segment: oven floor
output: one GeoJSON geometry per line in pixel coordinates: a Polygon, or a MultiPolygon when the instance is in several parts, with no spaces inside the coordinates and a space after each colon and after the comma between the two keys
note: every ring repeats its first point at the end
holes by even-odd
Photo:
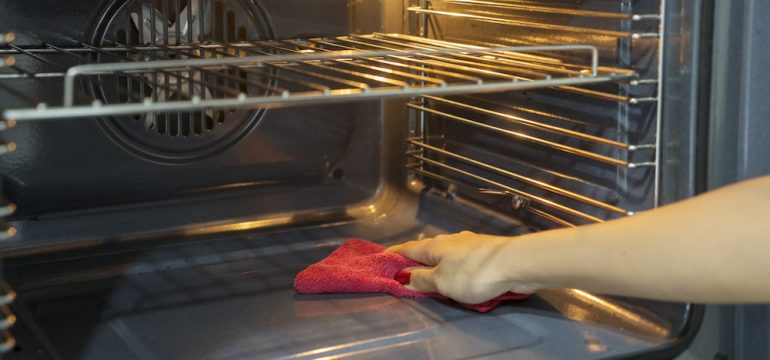
{"type": "Polygon", "coordinates": [[[669,344],[677,322],[646,310],[633,313],[636,307],[616,302],[614,311],[604,310],[568,292],[545,292],[529,300],[505,305],[488,314],[478,314],[447,303],[427,299],[411,300],[382,295],[297,295],[292,286],[296,273],[327,255],[348,237],[358,237],[389,244],[447,231],[472,230],[516,233],[523,230],[454,211],[442,199],[426,205],[420,214],[333,226],[174,244],[141,249],[122,249],[117,252],[59,257],[55,260],[14,261],[5,272],[20,293],[14,309],[20,320],[13,330],[20,343],[7,359],[160,359],[323,358],[327,357],[437,359],[494,358],[554,358],[589,359],[628,354],[669,344]]]}

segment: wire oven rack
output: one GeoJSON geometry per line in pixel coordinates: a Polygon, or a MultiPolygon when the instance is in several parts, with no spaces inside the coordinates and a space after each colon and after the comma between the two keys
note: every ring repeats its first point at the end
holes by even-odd
{"type": "MultiPolygon", "coordinates": [[[[612,133],[626,128],[619,123],[609,128],[584,128],[593,121],[560,116],[552,111],[538,111],[532,104],[498,103],[480,96],[425,96],[407,104],[414,112],[408,155],[411,159],[407,166],[415,179],[427,179],[440,186],[447,196],[482,194],[511,199],[504,212],[521,215],[526,212],[560,226],[576,226],[634,214],[638,209],[627,209],[619,200],[629,194],[622,184],[628,178],[643,179],[648,175],[654,185],[653,203],[657,206],[659,185],[658,166],[658,141],[660,137],[659,106],[657,116],[652,116],[655,134],[639,143],[631,143],[625,134],[612,133]],[[617,174],[617,183],[610,189],[591,180],[591,176],[582,173],[578,175],[557,161],[536,163],[497,160],[492,153],[472,150],[468,144],[452,144],[450,140],[435,134],[431,127],[443,128],[448,125],[483,132],[489,136],[520,144],[519,149],[546,154],[546,159],[552,157],[569,159],[570,166],[577,164],[595,164],[617,174]]],[[[431,37],[459,39],[457,34],[448,35],[438,27],[442,20],[455,20],[455,24],[470,22],[489,24],[490,28],[508,28],[522,30],[521,34],[552,32],[574,35],[574,39],[592,39],[630,55],[635,40],[658,42],[659,59],[663,57],[663,46],[660,41],[664,27],[662,13],[635,13],[631,7],[617,7],[613,11],[584,10],[579,7],[552,6],[547,2],[523,2],[492,0],[448,0],[436,1],[416,0],[406,10],[417,17],[420,36],[416,41],[434,48],[454,47],[431,37]],[[562,22],[554,21],[559,15],[583,20],[562,22]]],[[[655,111],[660,93],[640,96],[645,91],[605,90],[573,86],[560,86],[555,89],[589,97],[592,101],[623,109],[642,104],[655,111]]],[[[547,44],[546,35],[536,38],[505,36],[503,43],[520,45],[547,44]]],[[[658,67],[657,78],[634,79],[623,86],[660,87],[662,72],[658,67]]],[[[474,38],[469,43],[487,46],[487,42],[474,38]]],[[[645,6],[648,11],[655,6],[645,6]]],[[[616,73],[625,70],[613,69],[616,73]]]]}
{"type": "Polygon", "coordinates": [[[622,20],[637,21],[660,20],[661,16],[657,14],[638,14],[574,9],[561,7],[490,0],[446,0],[442,3],[464,6],[475,11],[459,11],[439,10],[424,6],[412,6],[406,10],[411,13],[425,15],[456,18],[471,21],[513,26],[539,30],[547,30],[566,31],[572,33],[634,39],[649,38],[658,38],[660,33],[652,32],[632,32],[586,27],[573,26],[521,19],[510,14],[516,12],[565,15],[598,19],[622,20]],[[494,11],[487,11],[481,9],[491,9],[494,11]]]}
{"type": "Polygon", "coordinates": [[[395,34],[374,34],[363,36],[352,35],[332,38],[181,45],[132,46],[118,43],[108,47],[97,47],[86,44],[70,47],[63,47],[47,44],[34,48],[14,46],[0,50],[0,56],[4,56],[7,71],[0,73],[0,80],[27,79],[62,79],[62,104],[31,103],[29,108],[6,109],[3,118],[19,121],[62,118],[104,116],[214,109],[260,107],[278,107],[400,97],[480,93],[553,87],[576,90],[575,86],[633,79],[636,75],[631,71],[599,66],[597,49],[593,46],[573,45],[493,47],[487,48],[448,43],[440,45],[422,42],[421,38],[395,34]],[[574,65],[543,54],[585,54],[585,61],[574,65]],[[25,68],[17,57],[31,59],[43,65],[40,72],[25,68]],[[104,88],[120,91],[120,102],[104,98],[104,88]],[[125,85],[132,82],[143,84],[137,88],[125,85]],[[159,95],[158,88],[165,88],[164,95],[159,95]]]}
{"type": "Polygon", "coordinates": [[[3,293],[0,296],[0,311],[3,317],[0,321],[0,354],[5,353],[13,349],[16,345],[16,341],[10,330],[10,329],[17,321],[17,316],[10,310],[10,305],[16,298],[16,292],[4,281],[1,288],[3,293]]]}
{"type": "MultiPolygon", "coordinates": [[[[10,330],[15,324],[17,320],[16,315],[12,312],[10,307],[12,303],[16,298],[16,293],[7,282],[2,281],[2,277],[0,273],[0,313],[2,313],[0,321],[0,354],[11,351],[16,345],[16,340],[10,330]]],[[[17,231],[15,227],[9,224],[5,220],[0,220],[0,242],[8,240],[15,236],[17,231]]],[[[17,205],[3,198],[0,206],[0,218],[5,218],[15,213],[17,209],[17,205]]],[[[0,155],[5,155],[16,151],[16,143],[0,138],[0,155]]],[[[12,33],[0,33],[0,45],[8,44],[15,40],[15,35],[12,33]]],[[[4,131],[16,125],[14,121],[4,121],[0,123],[0,131],[4,131]]]]}
{"type": "MultiPolygon", "coordinates": [[[[484,194],[511,197],[513,210],[525,208],[530,212],[563,226],[574,226],[587,223],[603,222],[608,218],[633,215],[633,211],[614,204],[601,197],[589,195],[565,185],[578,182],[585,188],[599,187],[587,180],[572,177],[544,165],[534,166],[530,164],[513,169],[491,162],[488,156],[465,154],[455,149],[437,144],[432,144],[429,136],[415,136],[407,140],[410,147],[408,155],[412,160],[407,166],[412,171],[421,176],[484,194]],[[606,215],[598,217],[597,212],[606,215]]],[[[427,96],[406,105],[420,116],[456,124],[472,131],[478,130],[551,153],[564,153],[583,160],[621,169],[655,169],[655,144],[630,144],[538,120],[500,110],[500,104],[473,96],[451,97],[427,96]],[[608,156],[604,149],[632,155],[623,157],[608,156]],[[551,141],[553,136],[560,137],[562,141],[551,141]],[[640,158],[644,161],[630,161],[629,158],[640,158]],[[587,146],[571,145],[576,141],[587,146]]]]}

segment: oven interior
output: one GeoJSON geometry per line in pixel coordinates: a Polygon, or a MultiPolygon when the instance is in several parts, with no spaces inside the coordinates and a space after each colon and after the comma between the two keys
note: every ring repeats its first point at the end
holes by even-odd
{"type": "Polygon", "coordinates": [[[5,344],[7,358],[492,358],[597,358],[675,353],[688,339],[695,310],[689,305],[596,295],[577,290],[548,291],[480,316],[447,303],[366,295],[298,296],[291,287],[294,275],[353,236],[387,244],[461,230],[508,235],[608,221],[659,206],[677,183],[662,181],[667,119],[662,108],[668,42],[667,11],[690,11],[667,1],[371,0],[148,0],[21,3],[1,0],[0,107],[3,111],[2,181],[8,218],[3,233],[5,344]]]}

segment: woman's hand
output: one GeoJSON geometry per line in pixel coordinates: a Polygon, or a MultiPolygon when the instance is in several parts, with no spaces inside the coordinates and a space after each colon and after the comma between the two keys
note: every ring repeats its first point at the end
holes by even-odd
{"type": "Polygon", "coordinates": [[[411,269],[411,281],[407,288],[420,292],[436,292],[466,304],[476,304],[484,302],[510,291],[523,294],[532,293],[541,288],[539,284],[527,281],[523,271],[523,260],[516,255],[517,238],[481,235],[470,232],[464,232],[453,235],[441,235],[431,239],[410,242],[392,247],[386,251],[401,254],[428,266],[411,269]]]}

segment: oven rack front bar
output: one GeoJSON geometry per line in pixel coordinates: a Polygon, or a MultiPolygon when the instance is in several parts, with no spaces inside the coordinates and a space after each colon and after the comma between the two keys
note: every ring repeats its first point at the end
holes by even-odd
{"type": "Polygon", "coordinates": [[[37,48],[12,47],[0,51],[0,56],[17,56],[40,63],[41,72],[22,68],[21,61],[6,62],[11,72],[0,73],[0,84],[8,86],[11,80],[44,78],[63,79],[63,105],[34,104],[29,108],[4,110],[3,118],[16,121],[190,111],[209,109],[268,108],[392,98],[407,98],[425,95],[471,94],[567,86],[571,87],[635,79],[636,73],[627,70],[599,67],[598,49],[592,46],[577,45],[471,48],[462,46],[420,47],[409,37],[388,34],[282,41],[262,41],[214,44],[132,46],[127,44],[99,47],[82,44],[76,47],[60,47],[46,44],[37,48]],[[121,91],[122,101],[113,101],[83,91],[84,86],[104,86],[121,91]],[[587,54],[583,64],[566,64],[539,54],[587,54]],[[140,91],[120,87],[121,80],[143,84],[140,91]],[[173,98],[157,96],[157,87],[177,95],[173,98]],[[77,63],[71,67],[62,59],[77,63]]]}

